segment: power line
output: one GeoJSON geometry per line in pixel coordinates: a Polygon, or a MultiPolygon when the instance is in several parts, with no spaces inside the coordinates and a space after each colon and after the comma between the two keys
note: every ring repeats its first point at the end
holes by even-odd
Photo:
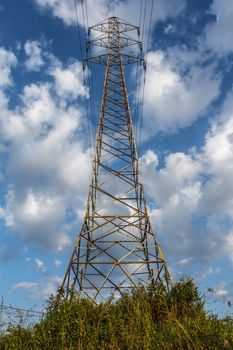
{"type": "Polygon", "coordinates": [[[42,316],[46,313],[45,312],[29,309],[25,309],[17,307],[10,306],[6,306],[1,304],[0,307],[0,311],[3,310],[11,310],[17,312],[22,312],[26,313],[37,314],[42,316]]]}
{"type": "MultiPolygon", "coordinates": [[[[87,98],[86,83],[86,79],[84,69],[83,71],[83,77],[85,92],[85,99],[86,115],[87,119],[88,135],[88,139],[90,151],[90,156],[92,162],[92,150],[91,135],[89,118],[89,114],[87,98]]],[[[79,42],[80,51],[82,62],[84,62],[84,58],[83,53],[82,44],[81,29],[80,29],[78,13],[77,0],[74,0],[75,11],[76,17],[76,25],[78,34],[78,38],[79,42]]]]}
{"type": "Polygon", "coordinates": [[[139,28],[141,24],[141,20],[142,8],[142,0],[141,0],[140,5],[140,10],[139,23],[139,28]]]}
{"type": "MultiPolygon", "coordinates": [[[[146,78],[146,70],[144,73],[144,79],[142,95],[142,104],[140,118],[139,135],[139,142],[138,153],[140,157],[141,140],[142,122],[142,117],[144,105],[145,86],[146,78]]],[[[149,27],[147,45],[146,50],[145,61],[146,67],[147,65],[147,58],[149,46],[150,38],[151,34],[152,22],[152,18],[154,6],[154,0],[151,0],[151,7],[150,16],[149,27]]]]}
{"type": "MultiPolygon", "coordinates": [[[[87,81],[90,94],[89,99],[89,104],[91,119],[92,124],[91,125],[92,137],[93,145],[94,147],[95,141],[95,123],[96,125],[93,109],[94,111],[94,103],[93,99],[94,97],[93,84],[92,77],[90,73],[90,68],[87,73],[87,81]]],[[[88,15],[87,4],[85,0],[79,0],[81,1],[82,13],[84,27],[84,31],[85,41],[87,44],[87,33],[86,31],[89,26],[88,21],[88,15]],[[84,9],[84,5],[85,7],[85,12],[84,9]]],[[[87,62],[89,62],[88,59],[89,54],[88,50],[86,50],[87,56],[87,62]]]]}
{"type": "MultiPolygon", "coordinates": [[[[135,128],[135,136],[137,139],[137,125],[139,110],[139,101],[140,83],[141,79],[140,78],[140,62],[138,62],[136,66],[136,90],[135,88],[136,93],[134,94],[133,115],[133,124],[135,128]]],[[[141,25],[142,5],[142,0],[141,0],[140,6],[139,19],[138,26],[140,29],[141,25]]],[[[138,33],[138,41],[139,39],[140,33],[138,33]]]]}
{"type": "Polygon", "coordinates": [[[78,14],[77,4],[76,0],[74,0],[75,9],[76,19],[76,26],[78,34],[79,42],[81,57],[83,61],[83,54],[82,45],[81,32],[79,23],[78,14]]]}
{"type": "MultiPolygon", "coordinates": [[[[141,92],[141,79],[142,81],[140,74],[140,64],[137,64],[136,83],[136,107],[135,126],[135,135],[138,142],[138,132],[139,120],[140,106],[141,100],[140,96],[141,92]]],[[[142,47],[144,46],[143,43],[144,29],[145,25],[146,9],[147,3],[145,0],[143,9],[143,0],[141,0],[140,6],[139,21],[139,28],[141,28],[141,37],[142,47]]]]}
{"type": "MultiPolygon", "coordinates": [[[[138,77],[139,79],[139,83],[137,97],[138,101],[137,102],[137,112],[136,131],[136,136],[138,140],[138,145],[139,143],[139,139],[138,130],[140,127],[140,106],[142,102],[142,98],[140,98],[140,95],[142,91],[141,84],[142,84],[142,80],[139,73],[138,77]]],[[[141,20],[142,22],[142,26],[141,37],[142,45],[144,48],[144,38],[145,28],[145,24],[147,9],[147,1],[144,2],[144,7],[142,6],[143,1],[141,0],[140,11],[140,17],[139,15],[140,21],[140,27],[141,25],[141,20]]],[[[145,72],[144,73],[145,75],[145,72]]],[[[140,135],[140,132],[139,133],[140,135]]]]}
{"type": "Polygon", "coordinates": [[[147,1],[145,1],[144,6],[144,12],[143,19],[142,34],[142,43],[144,39],[145,27],[145,22],[147,10],[147,1]]]}
{"type": "MultiPolygon", "coordinates": [[[[146,54],[148,53],[149,43],[151,34],[152,20],[153,11],[154,5],[154,0],[152,0],[151,8],[150,17],[149,29],[148,36],[147,45],[146,54]]],[[[147,57],[146,55],[146,59],[147,61],[147,57]]]]}

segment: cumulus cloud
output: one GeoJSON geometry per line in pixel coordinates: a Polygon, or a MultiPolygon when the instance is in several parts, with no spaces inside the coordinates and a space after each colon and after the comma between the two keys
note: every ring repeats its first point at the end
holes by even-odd
{"type": "Polygon", "coordinates": [[[204,159],[207,170],[210,174],[214,174],[206,185],[206,196],[203,205],[203,209],[206,205],[209,208],[222,215],[226,215],[233,218],[233,192],[232,184],[233,160],[233,141],[232,137],[233,133],[233,117],[232,110],[233,104],[232,102],[233,90],[228,95],[223,106],[221,117],[219,121],[214,122],[211,129],[206,136],[206,142],[204,148],[204,159]]]}
{"type": "Polygon", "coordinates": [[[23,290],[27,291],[30,298],[42,301],[47,301],[51,294],[55,295],[56,292],[62,281],[62,278],[61,278],[57,276],[46,276],[37,283],[25,281],[20,282],[14,285],[12,289],[12,293],[18,290],[23,290]]]}
{"type": "Polygon", "coordinates": [[[42,57],[42,44],[37,41],[32,41],[28,40],[25,44],[24,47],[25,53],[28,58],[27,59],[25,62],[25,67],[30,71],[40,71],[41,68],[45,63],[42,57]]]}
{"type": "Polygon", "coordinates": [[[196,280],[199,281],[203,280],[212,275],[219,275],[221,272],[221,268],[219,267],[214,268],[210,266],[206,268],[205,268],[200,271],[199,270],[195,277],[196,280]]]}
{"type": "Polygon", "coordinates": [[[57,259],[54,259],[54,264],[57,268],[58,267],[62,264],[62,261],[57,259]]]}
{"type": "Polygon", "coordinates": [[[220,297],[225,297],[229,294],[228,290],[221,288],[223,289],[219,289],[216,291],[216,295],[220,297]]]}
{"type": "Polygon", "coordinates": [[[34,291],[38,284],[38,283],[23,281],[18,283],[13,286],[12,291],[15,291],[20,289],[25,290],[27,290],[31,292],[34,291]]]}
{"type": "Polygon", "coordinates": [[[46,270],[45,266],[43,261],[37,258],[33,261],[35,261],[36,267],[39,271],[45,272],[46,270]]]}
{"type": "Polygon", "coordinates": [[[166,34],[170,34],[175,32],[176,30],[176,26],[171,24],[171,23],[167,25],[164,29],[164,33],[166,34]]]}
{"type": "Polygon", "coordinates": [[[83,84],[83,77],[82,66],[80,62],[75,62],[71,64],[66,68],[64,68],[60,65],[55,66],[51,69],[50,74],[54,77],[55,81],[55,88],[58,95],[67,98],[71,98],[75,99],[79,96],[85,97],[86,93],[85,88],[83,84]]]}
{"type": "Polygon", "coordinates": [[[50,276],[52,277],[47,277],[43,282],[43,286],[40,294],[40,291],[38,291],[37,299],[38,297],[42,300],[48,300],[48,299],[51,295],[55,295],[57,290],[61,285],[62,281],[62,278],[58,276],[50,276]]]}
{"type": "Polygon", "coordinates": [[[42,301],[47,301],[48,299],[52,294],[55,295],[57,290],[61,284],[62,280],[62,278],[57,276],[45,276],[38,282],[32,282],[24,281],[17,283],[12,287],[11,292],[15,292],[19,290],[25,291],[30,298],[42,301]]]}
{"type": "MultiPolygon", "coordinates": [[[[186,183],[191,185],[194,180],[197,184],[201,169],[201,165],[198,160],[194,159],[191,154],[185,154],[181,152],[176,152],[168,155],[165,160],[165,167],[159,170],[157,176],[156,182],[158,183],[158,193],[157,191],[158,200],[165,201],[169,199],[173,194],[175,189],[183,188],[186,183]],[[192,178],[192,182],[188,181],[192,178]]],[[[151,191],[153,188],[153,179],[149,183],[151,187],[151,191]]],[[[147,173],[147,182],[148,184],[149,177],[152,173],[147,173]]],[[[153,171],[152,167],[149,168],[153,171]]]]}
{"type": "Polygon", "coordinates": [[[8,192],[7,205],[4,211],[3,217],[7,226],[19,232],[20,236],[25,242],[30,243],[37,244],[48,249],[55,249],[60,250],[71,243],[69,238],[66,234],[62,232],[60,227],[63,221],[65,214],[65,203],[63,202],[63,198],[53,197],[44,194],[38,195],[30,191],[25,195],[25,199],[18,202],[13,191],[12,192],[8,192]]]}
{"type": "Polygon", "coordinates": [[[233,237],[232,233],[233,223],[233,187],[232,183],[233,163],[233,144],[232,140],[233,130],[232,99],[232,91],[226,98],[220,117],[212,122],[211,130],[206,134],[205,143],[200,151],[191,150],[186,153],[171,153],[166,156],[162,168],[158,162],[158,157],[147,151],[142,158],[144,183],[151,202],[151,216],[154,224],[155,230],[159,232],[164,239],[164,244],[169,256],[175,258],[179,266],[187,266],[191,263],[209,262],[226,255],[231,262],[233,254],[233,237]]]}
{"type": "MultiPolygon", "coordinates": [[[[8,228],[17,233],[22,241],[42,247],[44,249],[61,250],[72,243],[64,226],[68,213],[72,212],[76,221],[78,213],[83,211],[84,196],[88,188],[88,176],[90,163],[89,152],[84,130],[86,122],[83,118],[82,103],[77,109],[77,99],[84,97],[84,89],[82,83],[81,67],[80,63],[74,60],[69,64],[62,65],[56,57],[52,57],[50,64],[50,69],[48,73],[48,81],[32,83],[24,86],[20,96],[20,104],[13,109],[9,107],[9,103],[5,93],[0,90],[0,103],[1,107],[0,124],[0,134],[1,138],[0,147],[4,171],[1,175],[7,185],[4,205],[0,209],[0,216],[8,228]]],[[[12,83],[11,68],[16,62],[13,53],[8,52],[9,58],[8,66],[2,63],[0,71],[0,76],[5,76],[4,85],[12,83]]]]}
{"type": "Polygon", "coordinates": [[[173,133],[180,129],[191,125],[196,120],[205,113],[210,105],[219,94],[219,90],[221,81],[221,77],[216,77],[214,73],[214,67],[210,65],[204,68],[200,65],[193,65],[191,69],[185,74],[179,71],[179,67],[175,66],[172,61],[172,49],[168,56],[164,52],[158,51],[148,53],[147,64],[147,73],[144,100],[144,138],[148,138],[159,132],[166,133],[173,133]]]}
{"type": "Polygon", "coordinates": [[[219,283],[215,286],[215,288],[214,293],[219,297],[223,298],[228,297],[230,293],[229,292],[228,287],[229,289],[229,285],[225,282],[221,282],[219,283]]]}
{"type": "MultiPolygon", "coordinates": [[[[138,15],[140,11],[140,1],[130,0],[124,1],[122,0],[113,2],[106,0],[101,0],[95,1],[87,0],[86,2],[87,6],[89,25],[93,25],[97,23],[114,14],[119,17],[124,19],[134,24],[138,24],[138,15]]],[[[59,18],[63,20],[65,24],[70,25],[74,25],[76,20],[75,13],[74,2],[71,0],[34,0],[38,7],[42,9],[47,9],[51,11],[54,17],[59,18]]],[[[163,21],[170,17],[174,17],[180,14],[184,10],[185,6],[185,2],[182,0],[177,0],[175,4],[173,0],[166,0],[159,3],[159,10],[155,14],[154,21],[162,20],[163,21]]],[[[81,4],[77,1],[77,7],[78,13],[82,13],[81,4]]],[[[83,21],[82,16],[79,16],[80,25],[84,25],[83,21]]],[[[147,13],[149,16],[150,3],[147,9],[147,13]]]]}
{"type": "Polygon", "coordinates": [[[212,23],[208,24],[205,31],[207,45],[208,45],[213,49],[221,54],[227,54],[233,51],[233,43],[232,39],[233,23],[232,19],[233,13],[233,2],[230,0],[220,1],[222,0],[213,0],[213,2],[210,6],[210,11],[215,17],[212,23]]]}
{"type": "Polygon", "coordinates": [[[63,19],[64,22],[69,25],[75,23],[74,3],[70,0],[61,1],[61,0],[56,1],[52,0],[35,0],[35,2],[40,8],[45,9],[50,9],[52,12],[53,16],[63,19]]]}
{"type": "Polygon", "coordinates": [[[5,48],[1,47],[0,48],[0,88],[3,88],[8,86],[12,84],[12,77],[11,70],[17,63],[17,59],[15,55],[12,51],[6,50],[5,48]]]}

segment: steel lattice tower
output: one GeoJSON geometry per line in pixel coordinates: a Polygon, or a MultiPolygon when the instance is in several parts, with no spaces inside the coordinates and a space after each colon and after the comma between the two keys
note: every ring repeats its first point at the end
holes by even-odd
{"type": "Polygon", "coordinates": [[[170,277],[163,254],[153,231],[147,209],[143,186],[139,167],[139,163],[126,86],[123,66],[138,61],[144,62],[143,58],[126,52],[127,47],[135,45],[141,46],[139,41],[129,36],[128,32],[139,31],[138,27],[132,25],[116,17],[112,17],[88,29],[100,33],[87,43],[88,48],[92,43],[105,49],[89,59],[93,62],[106,65],[106,70],[98,128],[92,168],[92,177],[89,189],[87,207],[83,224],[71,257],[61,288],[67,298],[75,292],[95,300],[103,300],[113,292],[121,292],[131,288],[136,288],[140,285],[149,285],[152,281],[163,283],[168,289],[171,282],[170,277]]]}

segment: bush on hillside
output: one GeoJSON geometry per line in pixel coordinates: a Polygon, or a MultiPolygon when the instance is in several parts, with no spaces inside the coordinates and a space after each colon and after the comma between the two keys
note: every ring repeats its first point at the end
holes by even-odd
{"type": "Polygon", "coordinates": [[[107,350],[156,350],[191,349],[202,350],[214,349],[218,350],[225,349],[233,349],[233,319],[219,319],[215,316],[210,316],[205,310],[204,300],[200,294],[192,279],[186,278],[175,284],[170,291],[166,291],[162,285],[151,285],[147,290],[143,287],[124,294],[117,300],[110,299],[105,302],[98,304],[83,298],[74,298],[70,301],[63,300],[58,303],[52,297],[49,302],[45,319],[32,327],[22,325],[11,327],[0,336],[0,349],[32,350],[36,349],[51,350],[96,350],[100,349],[107,350]]]}

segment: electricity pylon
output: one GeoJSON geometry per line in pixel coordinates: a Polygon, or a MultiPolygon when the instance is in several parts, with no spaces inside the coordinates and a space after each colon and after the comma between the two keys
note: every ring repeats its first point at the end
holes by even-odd
{"type": "Polygon", "coordinates": [[[162,282],[167,289],[172,284],[163,254],[152,228],[146,205],[146,201],[139,167],[139,163],[126,86],[123,66],[139,61],[144,62],[142,57],[129,54],[136,51],[126,52],[126,48],[137,45],[141,48],[141,42],[128,35],[128,32],[137,31],[139,37],[139,28],[116,17],[112,17],[88,29],[90,34],[91,30],[101,34],[87,43],[87,50],[91,44],[104,48],[101,53],[89,58],[89,60],[106,66],[104,86],[92,168],[92,178],[90,184],[86,211],[83,224],[71,257],[61,288],[67,298],[75,292],[95,300],[102,300],[113,293],[121,293],[127,289],[136,288],[141,285],[147,285],[153,282],[162,282]]]}

